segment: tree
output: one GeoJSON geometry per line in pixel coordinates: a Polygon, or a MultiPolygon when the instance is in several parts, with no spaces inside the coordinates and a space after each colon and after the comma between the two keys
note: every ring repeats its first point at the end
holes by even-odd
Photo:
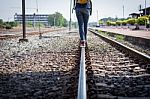
{"type": "Polygon", "coordinates": [[[0,28],[3,28],[3,21],[4,20],[0,19],[0,28]]]}
{"type": "Polygon", "coordinates": [[[0,20],[0,24],[3,24],[3,20],[1,18],[0,20]]]}
{"type": "Polygon", "coordinates": [[[62,27],[62,26],[66,27],[68,24],[67,25],[67,20],[65,19],[61,13],[57,12],[54,14],[49,15],[48,20],[49,25],[54,26],[58,26],[62,27]]]}
{"type": "Polygon", "coordinates": [[[13,27],[16,27],[17,26],[17,22],[12,21],[8,23],[13,27]]]}
{"type": "Polygon", "coordinates": [[[103,25],[103,21],[101,20],[99,20],[99,25],[103,25]]]}

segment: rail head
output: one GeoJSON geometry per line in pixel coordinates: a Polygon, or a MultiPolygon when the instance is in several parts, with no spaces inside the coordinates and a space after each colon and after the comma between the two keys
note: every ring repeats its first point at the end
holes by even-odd
{"type": "Polygon", "coordinates": [[[87,99],[87,94],[86,90],[87,92],[86,87],[86,77],[85,64],[85,47],[81,47],[81,51],[80,64],[80,71],[79,75],[78,88],[78,95],[77,99],[87,99]]]}

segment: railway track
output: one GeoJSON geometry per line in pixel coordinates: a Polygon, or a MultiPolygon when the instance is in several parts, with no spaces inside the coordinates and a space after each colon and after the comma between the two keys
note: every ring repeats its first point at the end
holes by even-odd
{"type": "Polygon", "coordinates": [[[47,99],[77,99],[81,99],[79,96],[90,99],[115,99],[134,98],[134,99],[139,97],[145,99],[149,99],[150,95],[150,82],[149,65],[149,61],[146,56],[138,55],[138,53],[134,53],[137,58],[133,57],[133,54],[127,50],[123,50],[124,48],[116,44],[109,41],[104,39],[104,37],[99,37],[93,33],[89,32],[88,36],[88,40],[87,47],[83,48],[79,47],[79,40],[78,33],[68,33],[64,31],[54,32],[43,34],[42,39],[40,39],[34,35],[29,37],[29,42],[21,43],[16,43],[15,39],[8,41],[3,40],[1,43],[2,47],[0,51],[0,99],[23,98],[29,98],[40,99],[38,98],[47,99]],[[85,94],[78,94],[82,92],[82,83],[81,88],[79,87],[82,77],[86,77],[86,82],[82,81],[86,84],[85,94]],[[83,69],[81,63],[84,63],[84,62],[80,60],[80,56],[82,56],[82,60],[85,60],[85,67],[83,69]],[[81,67],[86,74],[80,75],[82,71],[81,67]],[[81,51],[83,49],[83,56],[81,51]]]}
{"type": "MultiPolygon", "coordinates": [[[[12,31],[14,30],[9,30],[11,31],[2,31],[2,33],[0,33],[0,40],[7,40],[5,39],[9,40],[7,39],[19,38],[23,36],[19,34],[22,34],[22,31],[20,30],[16,31],[18,30],[14,31],[16,30],[12,31]],[[4,33],[6,32],[6,34],[4,33]],[[7,32],[8,32],[8,33],[7,34],[7,32]]],[[[60,31],[66,30],[67,29],[63,29],[59,28],[61,29],[50,29],[52,30],[48,29],[50,30],[47,29],[39,31],[41,32],[33,30],[27,31],[26,30],[27,33],[26,34],[27,36],[40,35],[39,33],[43,34],[51,32],[60,31]]],[[[0,30],[0,32],[1,32],[1,31],[0,30]]]]}
{"type": "Polygon", "coordinates": [[[113,42],[102,36],[98,37],[99,35],[94,31],[90,30],[93,34],[90,33],[89,35],[87,53],[86,52],[88,58],[89,58],[87,63],[91,63],[92,64],[87,64],[87,75],[88,95],[89,99],[116,99],[121,98],[119,99],[125,98],[130,99],[131,98],[149,99],[150,97],[150,75],[148,69],[149,71],[150,60],[149,56],[142,56],[142,54],[136,53],[113,42]]]}

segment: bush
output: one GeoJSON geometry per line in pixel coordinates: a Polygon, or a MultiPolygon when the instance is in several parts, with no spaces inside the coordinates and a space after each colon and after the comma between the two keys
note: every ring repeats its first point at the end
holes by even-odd
{"type": "Polygon", "coordinates": [[[109,26],[111,25],[111,21],[107,21],[106,23],[108,27],[109,26]]]}
{"type": "Polygon", "coordinates": [[[10,22],[4,22],[3,24],[3,28],[8,29],[12,29],[12,26],[8,23],[10,22]]]}
{"type": "Polygon", "coordinates": [[[120,41],[124,41],[125,37],[122,35],[115,35],[116,40],[120,41]]]}
{"type": "Polygon", "coordinates": [[[10,24],[6,24],[5,28],[8,29],[12,29],[12,26],[10,24]]]}
{"type": "Polygon", "coordinates": [[[150,21],[150,15],[147,16],[150,21]]]}
{"type": "Polygon", "coordinates": [[[111,22],[112,27],[113,26],[116,26],[116,22],[111,22]]]}
{"type": "Polygon", "coordinates": [[[140,17],[137,19],[137,24],[140,25],[145,25],[145,21],[147,24],[148,17],[144,16],[140,17]]]}
{"type": "Polygon", "coordinates": [[[12,26],[10,27],[16,27],[17,26],[17,22],[12,22],[14,21],[8,23],[12,26]]]}
{"type": "Polygon", "coordinates": [[[121,24],[122,26],[122,21],[116,21],[116,25],[120,26],[121,24]]]}
{"type": "Polygon", "coordinates": [[[136,19],[132,18],[127,20],[127,24],[134,25],[136,23],[136,19]]]}
{"type": "Polygon", "coordinates": [[[127,21],[125,20],[123,20],[122,23],[123,26],[126,26],[127,25],[127,21]]]}

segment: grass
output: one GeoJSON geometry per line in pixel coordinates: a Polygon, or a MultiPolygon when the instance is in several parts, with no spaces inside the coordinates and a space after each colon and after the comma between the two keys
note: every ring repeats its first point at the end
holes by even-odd
{"type": "MultiPolygon", "coordinates": [[[[125,36],[121,35],[114,35],[114,38],[118,41],[124,41],[125,40],[125,36]]],[[[109,37],[107,36],[109,36],[109,32],[104,32],[100,30],[97,31],[102,35],[105,36],[109,37]]]]}
{"type": "Polygon", "coordinates": [[[104,32],[100,30],[98,31],[101,35],[105,36],[109,36],[110,35],[106,32],[104,32]]]}
{"type": "Polygon", "coordinates": [[[120,35],[115,35],[116,40],[119,41],[124,41],[125,37],[126,36],[120,35]]]}

